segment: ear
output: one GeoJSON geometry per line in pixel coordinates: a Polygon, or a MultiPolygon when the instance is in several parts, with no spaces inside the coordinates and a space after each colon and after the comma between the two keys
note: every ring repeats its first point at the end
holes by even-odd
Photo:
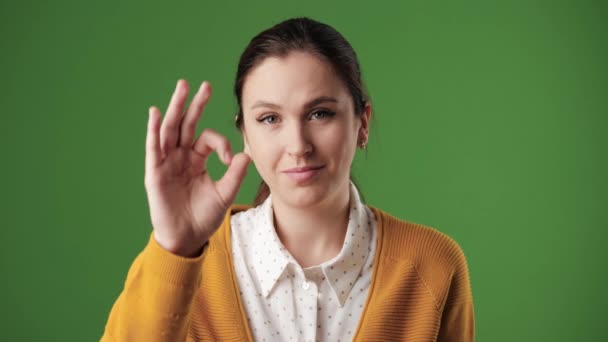
{"type": "Polygon", "coordinates": [[[361,126],[358,133],[358,141],[363,141],[367,143],[369,135],[369,126],[371,115],[371,104],[367,101],[366,104],[364,108],[364,111],[360,118],[361,122],[361,126]]]}

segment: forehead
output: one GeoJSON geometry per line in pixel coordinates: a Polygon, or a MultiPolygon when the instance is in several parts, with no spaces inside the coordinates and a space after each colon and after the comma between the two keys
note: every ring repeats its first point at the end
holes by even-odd
{"type": "Polygon", "coordinates": [[[247,111],[257,101],[271,102],[283,106],[291,106],[296,107],[315,97],[322,96],[329,96],[336,97],[340,103],[348,103],[347,89],[329,62],[309,53],[308,52],[290,52],[286,57],[268,57],[250,71],[243,86],[242,99],[243,110],[247,111]]]}

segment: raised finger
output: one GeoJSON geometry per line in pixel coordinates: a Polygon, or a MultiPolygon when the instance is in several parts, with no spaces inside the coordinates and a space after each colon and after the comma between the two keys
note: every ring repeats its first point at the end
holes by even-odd
{"type": "Polygon", "coordinates": [[[160,133],[160,142],[162,150],[166,154],[177,146],[179,134],[180,124],[183,115],[184,105],[188,95],[188,91],[189,87],[187,82],[183,79],[179,79],[171,99],[161,126],[160,133]]]}
{"type": "Polygon", "coordinates": [[[160,111],[156,107],[152,106],[149,108],[146,141],[146,155],[145,160],[146,174],[152,171],[154,167],[156,167],[162,158],[159,141],[160,111]]]}
{"type": "Polygon", "coordinates": [[[211,87],[208,81],[204,81],[201,85],[197,93],[190,104],[181,124],[180,133],[180,139],[179,146],[191,148],[193,137],[194,137],[197,124],[208,101],[211,95],[211,87]]]}

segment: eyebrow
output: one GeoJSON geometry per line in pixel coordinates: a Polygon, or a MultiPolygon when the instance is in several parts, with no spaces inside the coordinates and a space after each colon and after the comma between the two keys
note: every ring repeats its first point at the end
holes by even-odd
{"type": "MultiPolygon", "coordinates": [[[[338,101],[336,98],[328,96],[321,96],[311,100],[304,104],[304,108],[309,108],[318,105],[322,103],[328,102],[337,103],[338,101]]],[[[279,109],[282,107],[279,105],[268,102],[262,101],[260,100],[255,103],[250,109],[254,109],[258,107],[265,107],[279,109]]]]}

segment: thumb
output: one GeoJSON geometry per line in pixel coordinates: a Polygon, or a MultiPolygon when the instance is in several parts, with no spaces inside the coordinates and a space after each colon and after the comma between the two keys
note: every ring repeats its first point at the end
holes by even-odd
{"type": "Polygon", "coordinates": [[[233,202],[246,174],[248,165],[251,160],[247,154],[241,152],[234,155],[226,172],[222,178],[216,182],[216,188],[218,192],[223,198],[227,200],[229,205],[233,202]]]}

